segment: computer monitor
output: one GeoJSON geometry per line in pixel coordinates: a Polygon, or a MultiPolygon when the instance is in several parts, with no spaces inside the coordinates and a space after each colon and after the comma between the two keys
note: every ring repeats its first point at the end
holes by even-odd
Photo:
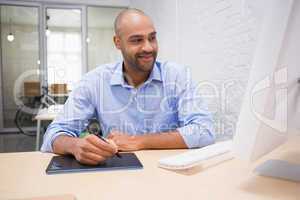
{"type": "MultiPolygon", "coordinates": [[[[234,140],[234,152],[237,157],[249,161],[253,161],[270,152],[282,144],[286,142],[289,136],[288,129],[288,91],[287,87],[288,77],[288,66],[278,66],[278,60],[280,56],[285,35],[293,2],[292,0],[287,1],[273,0],[268,6],[264,17],[261,24],[261,28],[257,43],[247,87],[237,124],[234,140]]],[[[279,160],[270,160],[260,166],[256,170],[259,174],[287,179],[296,181],[300,181],[300,165],[289,163],[279,160]]],[[[297,79],[291,81],[297,84],[297,79]]]]}

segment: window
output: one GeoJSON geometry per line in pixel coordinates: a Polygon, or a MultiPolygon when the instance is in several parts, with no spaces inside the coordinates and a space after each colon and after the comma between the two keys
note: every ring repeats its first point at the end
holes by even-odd
{"type": "Polygon", "coordinates": [[[81,9],[56,9],[48,8],[46,17],[47,25],[46,23],[47,47],[47,59],[48,81],[48,86],[51,86],[51,84],[67,84],[68,90],[72,90],[74,86],[80,79],[83,71],[82,58],[82,44],[81,21],[81,9]]]}
{"type": "Polygon", "coordinates": [[[71,90],[76,82],[80,80],[82,72],[81,61],[81,34],[77,32],[68,32],[51,32],[51,35],[48,40],[48,85],[56,83],[65,83],[68,85],[68,89],[71,90]]]}

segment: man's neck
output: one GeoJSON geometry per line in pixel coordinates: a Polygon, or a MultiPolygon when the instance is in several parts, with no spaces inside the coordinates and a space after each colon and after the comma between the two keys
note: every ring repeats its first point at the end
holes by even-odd
{"type": "Polygon", "coordinates": [[[123,72],[124,78],[128,84],[134,86],[136,88],[146,81],[148,78],[150,74],[150,72],[144,72],[139,70],[135,70],[135,69],[131,67],[127,67],[123,62],[123,72]]]}

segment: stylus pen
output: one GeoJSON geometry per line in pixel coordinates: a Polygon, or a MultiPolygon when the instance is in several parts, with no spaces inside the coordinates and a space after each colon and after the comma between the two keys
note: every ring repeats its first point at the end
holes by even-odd
{"type": "MultiPolygon", "coordinates": [[[[105,139],[99,134],[95,134],[98,138],[107,143],[110,143],[105,139]]],[[[122,158],[121,154],[118,152],[117,151],[116,155],[118,158],[122,158]]]]}

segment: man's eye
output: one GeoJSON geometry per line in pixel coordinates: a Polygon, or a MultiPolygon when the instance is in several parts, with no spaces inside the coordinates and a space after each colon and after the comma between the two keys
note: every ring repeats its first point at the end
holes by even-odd
{"type": "Polygon", "coordinates": [[[142,39],[136,38],[138,39],[135,39],[129,40],[133,43],[138,43],[142,42],[142,39]]]}
{"type": "Polygon", "coordinates": [[[151,41],[156,40],[156,36],[150,36],[149,40],[151,41]]]}

